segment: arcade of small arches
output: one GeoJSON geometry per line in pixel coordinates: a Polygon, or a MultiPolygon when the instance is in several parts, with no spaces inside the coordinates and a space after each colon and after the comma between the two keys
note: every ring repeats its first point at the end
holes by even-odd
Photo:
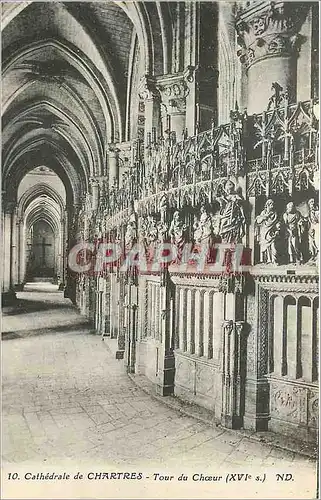
{"type": "Polygon", "coordinates": [[[117,1],[95,2],[40,2],[2,3],[2,256],[2,304],[12,303],[27,281],[53,281],[90,321],[128,371],[149,379],[161,396],[175,395],[211,410],[216,421],[228,427],[281,432],[305,441],[316,442],[318,415],[318,271],[319,241],[318,2],[276,2],[137,2],[117,1]],[[218,276],[197,272],[184,272],[176,261],[156,272],[121,271],[112,265],[98,273],[73,273],[68,266],[68,253],[81,241],[91,241],[97,250],[104,242],[117,241],[128,254],[138,242],[146,251],[147,261],[157,245],[169,242],[177,248],[178,261],[187,243],[196,251],[203,245],[242,244],[251,257],[252,269],[246,276],[224,273],[218,276]]]}

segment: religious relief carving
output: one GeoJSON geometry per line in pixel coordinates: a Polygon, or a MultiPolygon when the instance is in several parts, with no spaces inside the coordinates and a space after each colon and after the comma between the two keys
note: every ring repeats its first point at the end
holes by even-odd
{"type": "Polygon", "coordinates": [[[255,236],[260,245],[260,263],[277,264],[277,250],[276,243],[280,233],[280,229],[281,225],[278,219],[278,215],[275,209],[273,200],[268,199],[262,212],[256,217],[255,224],[255,236]]]}
{"type": "Polygon", "coordinates": [[[267,264],[300,264],[304,263],[315,264],[317,260],[317,256],[319,251],[318,246],[319,222],[319,211],[315,208],[315,199],[310,199],[306,202],[300,204],[299,209],[294,205],[293,200],[287,203],[281,216],[276,212],[274,201],[268,198],[261,213],[255,218],[255,238],[260,246],[260,255],[259,262],[267,264]]]}
{"type": "Polygon", "coordinates": [[[240,243],[245,233],[245,216],[243,206],[243,201],[240,195],[235,192],[235,184],[230,180],[225,183],[224,192],[220,197],[216,198],[220,205],[220,212],[219,216],[220,220],[219,227],[219,234],[223,243],[240,243]]]}
{"type": "Polygon", "coordinates": [[[308,242],[310,261],[308,262],[314,262],[316,263],[319,250],[318,244],[319,242],[319,210],[316,209],[315,204],[315,200],[311,198],[308,202],[308,214],[307,218],[308,226],[308,242]]]}
{"type": "Polygon", "coordinates": [[[289,202],[286,206],[286,210],[283,215],[283,219],[285,227],[285,232],[287,240],[287,247],[289,259],[289,263],[298,263],[302,262],[302,252],[301,250],[302,234],[304,230],[304,221],[302,216],[300,212],[295,207],[293,202],[289,202]]]}
{"type": "Polygon", "coordinates": [[[146,255],[148,261],[152,260],[158,241],[158,228],[157,223],[154,217],[150,215],[146,217],[141,219],[141,235],[144,247],[145,247],[146,255]]]}
{"type": "Polygon", "coordinates": [[[180,261],[182,256],[183,249],[185,244],[188,240],[188,228],[182,219],[180,215],[179,211],[175,211],[173,217],[172,221],[169,228],[169,235],[171,239],[172,244],[174,244],[177,252],[176,261],[180,261]]]}
{"type": "Polygon", "coordinates": [[[284,92],[284,90],[282,86],[277,83],[279,82],[273,82],[271,87],[271,91],[273,91],[273,93],[270,98],[268,103],[267,110],[268,112],[270,109],[274,109],[280,106],[281,106],[288,97],[288,91],[284,92]]]}
{"type": "Polygon", "coordinates": [[[136,213],[135,213],[133,208],[132,207],[131,212],[128,221],[126,230],[125,235],[125,248],[127,254],[132,248],[137,241],[137,228],[136,213]]]}
{"type": "Polygon", "coordinates": [[[184,113],[186,109],[186,98],[189,92],[188,85],[186,79],[182,73],[177,75],[172,75],[166,78],[162,77],[162,78],[158,80],[157,88],[158,88],[161,95],[162,102],[166,109],[167,113],[177,112],[184,113]]]}
{"type": "Polygon", "coordinates": [[[193,238],[195,243],[201,245],[206,243],[209,247],[212,244],[214,235],[213,226],[212,216],[208,213],[205,206],[201,206],[200,210],[200,214],[199,218],[195,218],[195,221],[193,227],[194,231],[193,238]]]}

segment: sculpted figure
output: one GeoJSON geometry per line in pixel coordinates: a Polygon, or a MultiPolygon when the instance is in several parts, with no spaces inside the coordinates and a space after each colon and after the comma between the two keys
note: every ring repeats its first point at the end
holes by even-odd
{"type": "Polygon", "coordinates": [[[310,261],[316,261],[316,258],[319,251],[318,245],[319,237],[319,211],[315,208],[315,199],[310,199],[308,202],[308,215],[307,219],[308,223],[308,243],[309,247],[310,261]]]}
{"type": "Polygon", "coordinates": [[[158,231],[157,224],[154,218],[149,215],[148,217],[144,218],[142,222],[141,233],[146,251],[146,255],[148,259],[152,257],[158,240],[158,231]]]}
{"type": "Polygon", "coordinates": [[[136,217],[134,212],[132,212],[129,217],[125,235],[125,246],[126,252],[130,251],[134,244],[136,243],[137,239],[137,228],[136,217]]]}
{"type": "Polygon", "coordinates": [[[177,251],[177,259],[180,260],[182,253],[184,245],[187,240],[187,227],[183,221],[181,220],[179,212],[175,210],[173,217],[169,230],[169,235],[171,239],[172,244],[176,245],[177,251]]]}
{"type": "Polygon", "coordinates": [[[275,209],[273,200],[268,199],[263,210],[260,215],[257,216],[255,222],[255,236],[260,245],[260,263],[277,263],[277,259],[276,240],[279,235],[280,229],[280,224],[277,213],[275,209]]]}
{"type": "Polygon", "coordinates": [[[218,199],[221,207],[220,212],[219,236],[220,235],[223,243],[240,243],[245,233],[245,217],[242,203],[242,199],[235,191],[235,184],[231,181],[227,181],[224,189],[225,193],[218,199]]]}
{"type": "Polygon", "coordinates": [[[283,87],[277,82],[273,82],[271,88],[273,92],[272,96],[269,99],[267,110],[268,111],[275,108],[280,105],[283,98],[283,87]]]}
{"type": "Polygon", "coordinates": [[[286,206],[286,210],[283,215],[283,219],[285,226],[287,241],[287,246],[289,258],[289,262],[291,263],[302,262],[301,240],[303,229],[304,222],[303,218],[301,214],[295,207],[293,202],[289,202],[286,206]]]}
{"type": "Polygon", "coordinates": [[[213,234],[212,219],[211,215],[207,213],[205,206],[201,206],[200,211],[200,215],[199,219],[195,221],[194,226],[194,239],[195,243],[199,244],[206,243],[210,245],[212,241],[213,234]]]}

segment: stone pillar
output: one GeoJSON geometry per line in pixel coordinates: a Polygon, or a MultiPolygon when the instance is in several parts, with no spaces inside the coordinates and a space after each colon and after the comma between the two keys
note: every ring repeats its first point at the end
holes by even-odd
{"type": "Polygon", "coordinates": [[[66,230],[66,221],[64,217],[62,217],[60,221],[61,234],[60,241],[60,247],[59,252],[60,254],[58,266],[58,273],[60,277],[60,280],[58,284],[59,286],[59,290],[63,290],[64,288],[65,276],[66,254],[65,250],[66,230]]]}
{"type": "Polygon", "coordinates": [[[119,171],[118,154],[118,150],[114,145],[110,145],[109,147],[108,154],[108,162],[109,184],[109,188],[111,189],[114,185],[118,186],[119,184],[119,171]]]}
{"type": "Polygon", "coordinates": [[[255,285],[255,294],[247,296],[247,318],[251,326],[247,341],[245,400],[244,428],[256,431],[264,431],[268,430],[269,414],[269,382],[266,377],[267,370],[268,350],[268,340],[267,336],[268,324],[268,292],[256,282],[255,285]]]}
{"type": "Polygon", "coordinates": [[[127,346],[126,344],[127,351],[126,355],[127,365],[127,369],[128,373],[135,373],[136,350],[137,330],[138,296],[138,288],[136,285],[128,284],[128,291],[126,309],[127,321],[126,319],[127,335],[127,346]]]}
{"type": "Polygon", "coordinates": [[[186,125],[186,98],[189,92],[186,77],[183,73],[178,73],[173,75],[163,76],[157,79],[157,87],[160,93],[162,102],[161,106],[162,126],[163,131],[169,130],[175,134],[177,141],[181,141],[185,133],[186,125]]]}
{"type": "Polygon", "coordinates": [[[116,352],[116,359],[123,359],[125,350],[125,342],[124,319],[124,288],[123,283],[119,278],[118,289],[118,302],[117,300],[118,308],[118,318],[117,316],[118,324],[118,334],[117,338],[118,348],[116,352]]]}
{"type": "Polygon", "coordinates": [[[15,204],[14,202],[3,202],[2,225],[2,253],[1,251],[2,259],[2,302],[3,306],[10,304],[16,299],[16,296],[13,287],[13,254],[12,250],[13,238],[13,228],[15,204]]]}
{"type": "Polygon", "coordinates": [[[25,252],[24,229],[23,218],[17,220],[17,226],[18,248],[18,289],[22,291],[24,284],[24,274],[25,252]]]}
{"type": "MultiPolygon", "coordinates": [[[[299,33],[303,22],[307,14],[308,7],[292,2],[282,2],[278,1],[272,2],[266,1],[262,2],[251,2],[240,10],[236,18],[237,42],[241,48],[238,52],[241,61],[245,66],[247,74],[248,84],[247,94],[249,98],[247,105],[247,111],[249,115],[262,112],[268,105],[272,92],[272,83],[277,83],[284,92],[288,91],[291,100],[296,101],[297,59],[300,47],[304,39],[299,33]]],[[[277,102],[271,103],[277,105],[277,102]]]]}
{"type": "Polygon", "coordinates": [[[18,274],[19,264],[18,247],[19,243],[18,234],[18,228],[19,230],[17,215],[17,209],[15,206],[12,213],[12,233],[11,244],[12,258],[11,263],[12,283],[13,289],[18,283],[18,274]]]}
{"type": "Polygon", "coordinates": [[[157,133],[155,139],[161,134],[160,123],[160,95],[155,85],[155,79],[147,75],[141,80],[139,87],[139,96],[145,103],[145,135],[144,139],[145,147],[149,146],[150,138],[153,130],[157,133]]]}
{"type": "Polygon", "coordinates": [[[156,391],[158,395],[166,396],[174,393],[175,361],[173,347],[173,302],[170,281],[169,271],[165,270],[162,272],[166,275],[162,279],[160,290],[160,298],[161,316],[160,333],[161,343],[159,351],[158,366],[156,381],[156,391]]]}
{"type": "Polygon", "coordinates": [[[98,179],[94,178],[91,178],[90,180],[92,195],[92,206],[93,210],[97,210],[99,201],[99,186],[98,179]]]}
{"type": "Polygon", "coordinates": [[[222,327],[222,343],[223,347],[222,354],[222,406],[221,421],[223,426],[230,428],[239,428],[243,426],[244,388],[245,380],[244,361],[246,358],[246,350],[244,320],[244,291],[240,283],[235,282],[235,278],[231,277],[226,280],[224,286],[220,288],[224,293],[224,303],[225,317],[222,327]]]}

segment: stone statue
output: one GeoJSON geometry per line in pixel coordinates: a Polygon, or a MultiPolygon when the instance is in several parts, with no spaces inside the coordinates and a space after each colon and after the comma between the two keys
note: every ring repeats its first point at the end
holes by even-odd
{"type": "Polygon", "coordinates": [[[268,112],[270,109],[274,109],[279,106],[280,106],[283,100],[284,100],[284,96],[283,87],[276,82],[273,82],[271,88],[273,92],[272,96],[269,99],[267,110],[268,112]]]}
{"type": "Polygon", "coordinates": [[[277,258],[276,241],[280,232],[280,224],[277,213],[275,209],[273,200],[268,199],[262,212],[255,218],[255,236],[260,245],[260,263],[270,263],[274,264],[277,263],[277,258]]]}
{"type": "Polygon", "coordinates": [[[242,199],[235,191],[235,184],[231,181],[227,181],[224,188],[225,193],[216,200],[220,203],[220,213],[219,234],[221,237],[223,243],[240,243],[245,233],[245,217],[242,203],[242,199]]]}
{"type": "Polygon", "coordinates": [[[211,245],[213,237],[212,217],[206,210],[205,206],[201,206],[200,211],[200,217],[195,222],[193,226],[194,230],[194,240],[196,244],[206,244],[211,245]]]}
{"type": "Polygon", "coordinates": [[[302,262],[301,242],[304,223],[303,217],[299,211],[295,207],[293,202],[289,202],[286,206],[286,210],[283,215],[283,219],[285,226],[287,242],[287,251],[288,249],[289,262],[292,263],[302,262]]]}
{"type": "Polygon", "coordinates": [[[175,260],[180,260],[181,258],[184,246],[187,241],[187,227],[181,219],[179,212],[175,210],[173,217],[169,230],[169,235],[171,239],[172,244],[176,245],[177,253],[177,259],[175,260]]]}
{"type": "Polygon", "coordinates": [[[313,198],[308,201],[308,215],[307,219],[308,225],[308,241],[310,260],[311,262],[315,262],[319,251],[318,245],[319,237],[319,212],[315,206],[315,201],[313,198]]]}
{"type": "Polygon", "coordinates": [[[125,247],[126,253],[129,252],[134,245],[137,241],[137,230],[136,215],[134,211],[132,211],[129,217],[125,235],[125,247]]]}
{"type": "Polygon", "coordinates": [[[157,224],[154,218],[149,215],[142,220],[141,227],[141,233],[146,253],[148,259],[152,258],[158,241],[158,231],[157,224]]]}

